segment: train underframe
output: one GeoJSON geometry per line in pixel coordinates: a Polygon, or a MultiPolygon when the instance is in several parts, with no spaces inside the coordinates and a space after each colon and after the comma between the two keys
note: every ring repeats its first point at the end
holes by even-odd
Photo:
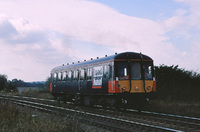
{"type": "Polygon", "coordinates": [[[140,109],[148,103],[149,99],[150,98],[151,98],[152,93],[129,93],[111,94],[86,94],[78,93],[74,94],[74,93],[69,94],[65,93],[52,93],[53,97],[59,101],[69,102],[73,102],[78,105],[82,105],[89,106],[99,105],[103,107],[108,107],[123,108],[127,109],[129,108],[133,108],[140,109]]]}

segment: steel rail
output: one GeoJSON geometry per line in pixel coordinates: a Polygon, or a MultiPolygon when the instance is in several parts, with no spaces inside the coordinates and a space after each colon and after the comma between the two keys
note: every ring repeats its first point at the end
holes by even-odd
{"type": "MultiPolygon", "coordinates": [[[[155,112],[145,111],[140,111],[141,113],[148,114],[157,115],[161,116],[172,117],[184,119],[188,119],[193,120],[200,121],[200,118],[194,117],[185,116],[177,115],[162,113],[155,112]]],[[[131,109],[127,109],[128,111],[139,112],[137,110],[131,109]]]]}
{"type": "MultiPolygon", "coordinates": [[[[189,120],[199,121],[200,119],[200,118],[193,117],[189,117],[185,116],[176,115],[161,113],[153,112],[145,111],[141,111],[141,113],[145,114],[149,114],[161,116],[171,117],[175,117],[176,119],[161,118],[157,117],[149,117],[151,118],[160,120],[164,120],[169,122],[172,121],[170,122],[181,123],[187,125],[193,125],[193,127],[195,126],[199,127],[200,125],[200,123],[199,122],[195,123],[197,122],[194,123],[193,121],[187,121],[189,120]],[[186,121],[182,120],[183,119],[189,119],[186,121]],[[177,119],[180,118],[180,120],[177,119]]],[[[55,100],[51,100],[38,98],[29,97],[19,96],[3,95],[0,96],[9,97],[20,98],[31,100],[37,100],[51,102],[55,102],[53,103],[57,102],[55,100]]],[[[137,110],[129,109],[128,110],[128,111],[132,111],[137,112],[137,110]]]]}
{"type": "MultiPolygon", "coordinates": [[[[169,128],[167,128],[159,126],[152,125],[138,122],[134,121],[126,120],[127,119],[122,119],[114,117],[107,116],[98,114],[96,114],[88,112],[66,108],[50,105],[39,103],[34,102],[30,101],[21,100],[11,99],[11,97],[10,95],[7,99],[12,101],[15,102],[20,103],[25,105],[25,104],[30,107],[32,106],[30,105],[34,105],[32,107],[39,109],[44,110],[51,112],[55,111],[56,110],[62,110],[66,111],[75,112],[80,114],[87,115],[94,117],[99,117],[103,119],[107,119],[117,121],[122,122],[127,124],[138,125],[145,127],[156,129],[158,129],[164,131],[181,132],[183,131],[169,128]],[[54,109],[55,110],[50,110],[50,109],[54,109]],[[43,108],[44,107],[46,108],[43,108]]],[[[2,98],[5,99],[5,95],[4,98],[2,97],[0,97],[1,98],[2,98]]],[[[28,98],[30,97],[26,97],[24,98],[28,98]]]]}
{"type": "Polygon", "coordinates": [[[170,114],[160,113],[154,112],[144,111],[140,111],[143,113],[150,114],[159,115],[171,117],[182,118],[187,119],[196,120],[200,121],[200,118],[192,117],[185,116],[177,115],[170,114]]]}
{"type": "MultiPolygon", "coordinates": [[[[173,117],[187,119],[195,120],[200,121],[200,118],[194,117],[185,116],[177,115],[162,113],[155,112],[145,111],[141,111],[141,113],[150,114],[156,115],[160,115],[164,116],[173,117]]],[[[16,96],[6,95],[2,95],[0,96],[13,97],[20,98],[29,99],[38,100],[52,102],[57,102],[54,100],[45,99],[39,98],[28,97],[22,96],[16,96]]],[[[126,109],[129,111],[138,112],[138,110],[130,109],[126,109]]]]}

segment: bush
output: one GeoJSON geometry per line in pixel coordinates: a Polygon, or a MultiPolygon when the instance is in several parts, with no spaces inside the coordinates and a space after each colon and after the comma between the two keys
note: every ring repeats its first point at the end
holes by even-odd
{"type": "Polygon", "coordinates": [[[0,90],[4,90],[5,86],[7,82],[7,76],[5,75],[1,75],[0,73],[0,90]]]}
{"type": "Polygon", "coordinates": [[[11,91],[16,92],[17,90],[17,89],[13,82],[9,81],[6,83],[5,90],[7,92],[13,92],[11,91]]]}
{"type": "Polygon", "coordinates": [[[162,65],[158,67],[155,67],[156,76],[157,84],[157,94],[160,99],[169,100],[175,100],[192,101],[196,101],[200,99],[199,92],[200,94],[200,74],[195,73],[197,72],[188,71],[178,68],[178,65],[174,66],[175,65],[170,66],[162,65]]]}

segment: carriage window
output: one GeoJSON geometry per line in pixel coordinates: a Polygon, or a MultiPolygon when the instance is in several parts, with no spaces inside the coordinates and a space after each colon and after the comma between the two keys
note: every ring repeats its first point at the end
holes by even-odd
{"type": "Polygon", "coordinates": [[[92,80],[92,68],[88,68],[87,73],[87,78],[88,80],[92,80]]]}
{"type": "Polygon", "coordinates": [[[67,79],[67,72],[65,72],[67,71],[63,72],[62,79],[62,81],[66,81],[67,79]]]}
{"type": "Polygon", "coordinates": [[[62,73],[60,71],[58,74],[58,81],[61,81],[62,77],[62,73]]]}
{"type": "Polygon", "coordinates": [[[55,82],[57,78],[57,73],[53,73],[53,82],[55,82]]]}
{"type": "Polygon", "coordinates": [[[134,80],[141,80],[142,77],[141,74],[142,76],[141,71],[141,64],[138,62],[134,62],[132,63],[131,64],[132,78],[134,80]]]}
{"type": "Polygon", "coordinates": [[[77,70],[73,71],[73,80],[76,80],[77,78],[77,71],[75,71],[77,70]]]}
{"type": "Polygon", "coordinates": [[[145,80],[152,80],[153,78],[152,73],[153,69],[152,62],[145,62],[144,66],[145,64],[145,69],[144,76],[145,80]]]}
{"type": "Polygon", "coordinates": [[[72,77],[72,71],[69,71],[68,74],[68,79],[66,80],[71,81],[72,77]]]}
{"type": "Polygon", "coordinates": [[[103,77],[106,78],[108,78],[109,74],[109,68],[106,64],[104,67],[103,77]]]}
{"type": "Polygon", "coordinates": [[[81,69],[80,74],[80,80],[84,80],[85,70],[83,69],[81,69]]]}
{"type": "Polygon", "coordinates": [[[79,71],[77,70],[76,69],[73,73],[73,80],[78,80],[79,76],[79,71]]]}
{"type": "Polygon", "coordinates": [[[128,70],[128,63],[124,62],[120,63],[118,63],[118,72],[119,80],[128,80],[129,79],[128,70]]]}

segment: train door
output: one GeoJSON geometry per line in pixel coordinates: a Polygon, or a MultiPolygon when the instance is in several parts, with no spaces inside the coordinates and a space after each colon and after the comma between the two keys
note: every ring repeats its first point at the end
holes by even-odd
{"type": "Polygon", "coordinates": [[[86,76],[86,69],[81,69],[80,71],[79,69],[79,74],[78,87],[78,91],[80,92],[84,92],[86,89],[86,80],[87,82],[86,78],[87,74],[86,76]]]}
{"type": "Polygon", "coordinates": [[[132,93],[147,93],[152,91],[153,85],[153,62],[149,61],[143,61],[145,62],[139,61],[135,61],[130,63],[130,88],[131,88],[129,92],[132,93]]]}
{"type": "Polygon", "coordinates": [[[130,63],[131,79],[131,88],[130,92],[133,93],[141,93],[146,91],[144,89],[145,85],[145,80],[143,78],[143,73],[144,75],[143,70],[143,66],[141,62],[139,61],[137,62],[132,62],[130,63]]]}
{"type": "Polygon", "coordinates": [[[57,78],[56,85],[55,84],[56,89],[58,92],[62,92],[62,72],[58,72],[57,74],[57,78]]]}

